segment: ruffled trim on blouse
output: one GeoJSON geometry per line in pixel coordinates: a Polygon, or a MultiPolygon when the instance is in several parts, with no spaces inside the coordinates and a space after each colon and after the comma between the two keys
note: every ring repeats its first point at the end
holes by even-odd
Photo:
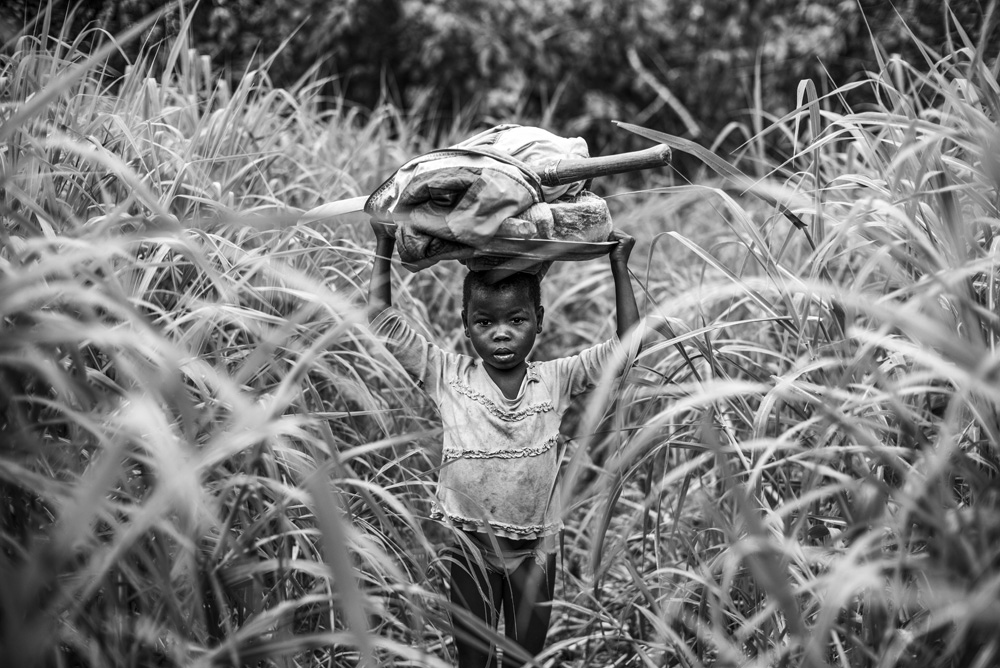
{"type": "Polygon", "coordinates": [[[511,459],[540,456],[553,448],[559,441],[559,436],[553,436],[540,445],[506,450],[493,450],[487,451],[472,449],[445,449],[443,455],[445,461],[464,458],[469,459],[487,459],[492,458],[511,459]]]}
{"type": "MultiPolygon", "coordinates": [[[[540,538],[558,533],[563,527],[562,522],[546,525],[533,525],[523,526],[491,521],[488,523],[491,530],[498,536],[518,540],[524,540],[540,538]]],[[[480,520],[460,516],[445,512],[440,506],[435,505],[430,514],[431,518],[464,531],[475,532],[483,532],[486,523],[480,520]]]]}
{"type": "Polygon", "coordinates": [[[504,421],[513,422],[519,421],[536,414],[553,410],[553,406],[550,400],[530,405],[525,409],[517,411],[507,411],[498,406],[489,398],[457,379],[452,379],[449,383],[458,393],[481,404],[494,416],[504,421]]]}

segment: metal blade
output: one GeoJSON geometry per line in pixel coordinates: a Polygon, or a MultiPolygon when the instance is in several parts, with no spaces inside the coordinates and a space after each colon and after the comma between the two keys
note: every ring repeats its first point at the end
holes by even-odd
{"type": "Polygon", "coordinates": [[[364,211],[364,206],[369,196],[360,196],[352,198],[331,202],[318,206],[304,213],[299,220],[299,224],[308,224],[320,222],[327,223],[344,223],[367,222],[368,216],[364,211]]]}

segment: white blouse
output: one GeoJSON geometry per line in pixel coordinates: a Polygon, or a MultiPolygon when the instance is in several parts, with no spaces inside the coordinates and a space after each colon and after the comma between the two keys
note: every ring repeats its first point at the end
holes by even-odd
{"type": "Polygon", "coordinates": [[[546,362],[529,362],[527,372],[516,398],[508,399],[492,381],[479,359],[443,350],[413,330],[397,310],[389,308],[372,321],[372,329],[418,385],[426,391],[440,411],[443,429],[443,460],[432,517],[467,531],[484,531],[487,523],[496,535],[514,539],[533,539],[555,534],[563,527],[555,486],[563,448],[559,430],[561,420],[573,397],[594,387],[608,364],[618,364],[617,376],[625,360],[617,337],[586,349],[575,355],[546,362]]]}

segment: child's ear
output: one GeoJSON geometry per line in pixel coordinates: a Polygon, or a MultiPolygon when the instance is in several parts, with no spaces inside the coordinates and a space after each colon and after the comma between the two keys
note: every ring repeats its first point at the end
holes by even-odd
{"type": "Polygon", "coordinates": [[[536,333],[541,333],[544,314],[544,309],[540,304],[536,309],[536,333]]]}
{"type": "Polygon", "coordinates": [[[467,313],[465,309],[461,309],[461,319],[462,319],[464,335],[468,338],[471,338],[470,335],[467,318],[467,313]]]}

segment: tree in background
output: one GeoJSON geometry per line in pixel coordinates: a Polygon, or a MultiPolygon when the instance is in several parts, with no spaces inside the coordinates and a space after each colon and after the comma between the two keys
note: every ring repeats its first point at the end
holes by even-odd
{"type": "MultiPolygon", "coordinates": [[[[754,131],[748,109],[757,107],[779,115],[794,106],[797,82],[810,77],[822,92],[830,81],[840,85],[877,66],[871,37],[887,51],[917,65],[925,60],[917,39],[937,51],[964,29],[973,41],[993,33],[985,7],[975,0],[905,0],[896,5],[880,0],[601,0],[584,3],[565,0],[331,0],[206,0],[186,6],[197,13],[191,40],[233,79],[272,56],[267,69],[276,85],[290,86],[307,73],[327,78],[330,95],[371,108],[386,100],[425,118],[430,133],[459,115],[486,123],[513,120],[543,123],[562,133],[584,135],[597,150],[621,150],[622,135],[606,121],[623,118],[708,143],[733,122],[745,125],[729,143],[741,141],[754,131]]],[[[111,33],[168,4],[163,0],[92,0],[74,5],[66,0],[53,0],[50,34],[55,34],[72,6],[75,26],[97,25],[111,33]]],[[[5,5],[7,32],[38,14],[37,2],[15,0],[5,5]]],[[[155,40],[177,34],[177,9],[151,30],[148,39],[155,40]]],[[[997,37],[992,36],[985,55],[996,59],[997,37]]]]}

